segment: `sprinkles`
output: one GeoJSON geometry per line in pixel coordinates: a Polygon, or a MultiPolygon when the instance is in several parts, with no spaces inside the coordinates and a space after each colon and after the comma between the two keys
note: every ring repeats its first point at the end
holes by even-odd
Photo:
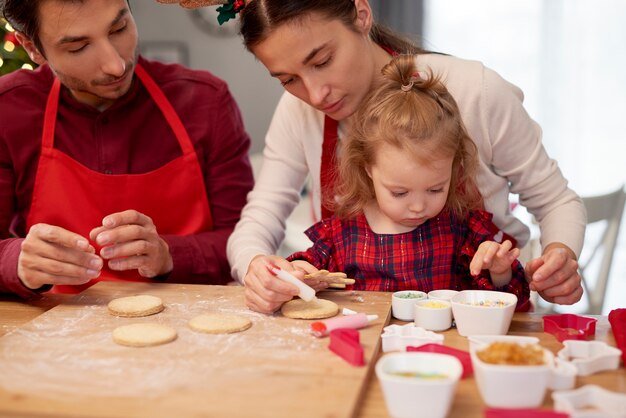
{"type": "Polygon", "coordinates": [[[498,299],[496,300],[486,300],[474,302],[461,302],[461,303],[472,306],[491,307],[504,307],[510,304],[505,301],[498,299]]]}

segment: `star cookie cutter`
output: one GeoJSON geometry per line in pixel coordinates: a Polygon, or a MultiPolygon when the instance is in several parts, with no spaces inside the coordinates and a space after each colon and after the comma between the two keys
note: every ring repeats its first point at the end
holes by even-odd
{"type": "Polygon", "coordinates": [[[403,325],[390,325],[384,328],[381,336],[382,340],[382,348],[383,352],[396,351],[406,351],[406,346],[411,346],[418,347],[422,345],[432,343],[439,344],[443,344],[444,336],[424,329],[420,327],[416,327],[411,323],[403,325]]]}
{"type": "Polygon", "coordinates": [[[571,418],[623,418],[626,414],[626,395],[613,392],[596,385],[586,385],[574,390],[562,391],[556,391],[552,393],[552,397],[554,404],[554,410],[569,413],[571,418]]]}
{"type": "Polygon", "coordinates": [[[562,314],[558,315],[548,315],[543,317],[544,332],[553,334],[559,342],[563,342],[565,340],[585,340],[594,336],[597,319],[593,318],[585,317],[573,314],[562,314]]]}
{"type": "Polygon", "coordinates": [[[558,358],[571,363],[577,368],[577,375],[582,376],[587,376],[605,370],[613,370],[618,368],[622,351],[607,344],[601,341],[587,341],[567,340],[563,342],[564,346],[557,354],[558,358]]]}

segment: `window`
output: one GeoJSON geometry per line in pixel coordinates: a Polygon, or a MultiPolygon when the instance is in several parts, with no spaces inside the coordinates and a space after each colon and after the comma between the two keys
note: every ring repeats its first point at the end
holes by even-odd
{"type": "MultiPolygon", "coordinates": [[[[464,58],[479,60],[524,90],[526,110],[542,126],[544,133],[543,142],[550,156],[557,160],[572,188],[582,195],[593,195],[611,191],[626,181],[625,157],[626,153],[626,131],[622,125],[626,115],[626,88],[624,44],[626,40],[626,3],[618,0],[509,0],[505,2],[494,0],[424,0],[424,46],[428,49],[449,53],[464,58]]],[[[624,306],[626,283],[621,284],[626,273],[626,226],[623,226],[614,260],[605,309],[605,314],[612,307],[624,306]]]]}

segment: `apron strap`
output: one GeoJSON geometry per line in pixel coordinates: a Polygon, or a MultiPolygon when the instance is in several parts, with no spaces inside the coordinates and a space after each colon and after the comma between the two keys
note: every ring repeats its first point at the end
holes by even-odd
{"type": "MultiPolygon", "coordinates": [[[[137,64],[135,69],[135,73],[144,85],[171,127],[178,141],[184,155],[195,153],[191,140],[179,117],[162,91],[141,65],[137,64]]],[[[47,102],[44,118],[44,124],[42,136],[42,148],[53,148],[54,136],[60,91],[61,84],[59,79],[55,77],[47,102]]]]}
{"type": "Polygon", "coordinates": [[[330,117],[325,116],[324,121],[324,133],[322,149],[322,155],[320,171],[321,191],[321,210],[323,219],[331,216],[334,212],[326,206],[333,201],[334,189],[335,182],[337,175],[337,164],[336,159],[338,136],[338,122],[330,117]]]}
{"type": "Polygon", "coordinates": [[[135,73],[142,82],[154,100],[171,127],[179,143],[184,154],[195,153],[191,140],[182,122],[169,101],[156,83],[138,62],[135,69],[135,73]]]}
{"type": "Polygon", "coordinates": [[[44,117],[44,122],[42,136],[42,149],[50,149],[53,147],[55,127],[56,123],[60,89],[61,84],[59,79],[55,77],[55,78],[48,96],[44,117]]]}

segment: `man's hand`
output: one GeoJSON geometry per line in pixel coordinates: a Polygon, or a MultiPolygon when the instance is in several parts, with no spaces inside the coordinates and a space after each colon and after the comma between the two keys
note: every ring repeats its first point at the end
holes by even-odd
{"type": "Polygon", "coordinates": [[[90,280],[99,276],[103,265],[103,260],[95,254],[95,250],[84,237],[59,227],[46,224],[35,224],[30,229],[22,244],[17,267],[17,275],[27,288],[36,289],[47,284],[58,285],[78,285],[86,283],[90,280]]]}
{"type": "Polygon", "coordinates": [[[128,210],[106,216],[103,220],[103,225],[93,229],[90,233],[90,238],[102,247],[100,254],[103,259],[108,260],[108,265],[111,270],[121,271],[137,269],[141,276],[150,278],[171,272],[173,268],[173,261],[167,244],[159,235],[151,218],[134,210],[128,210]]]}

